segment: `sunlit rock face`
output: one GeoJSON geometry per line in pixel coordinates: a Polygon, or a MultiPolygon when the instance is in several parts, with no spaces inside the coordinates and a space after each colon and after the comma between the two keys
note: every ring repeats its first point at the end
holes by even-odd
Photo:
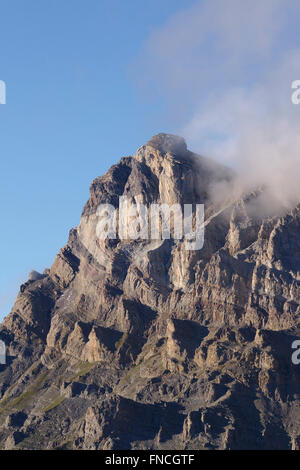
{"type": "Polygon", "coordinates": [[[0,448],[148,449],[237,449],[300,448],[300,366],[292,362],[292,344],[300,335],[300,206],[270,214],[257,209],[264,194],[261,188],[251,193],[235,192],[235,173],[188,150],[183,138],[160,133],[138,149],[134,156],[124,157],[104,175],[94,180],[78,227],[70,231],[68,243],[58,253],[51,268],[42,274],[33,272],[22,286],[11,313],[5,318],[0,328],[0,338],[6,345],[6,364],[0,364],[0,448]],[[194,204],[205,204],[204,243],[202,250],[186,250],[185,239],[100,239],[97,234],[99,204],[112,204],[119,216],[121,196],[134,204],[144,204],[148,209],[153,204],[194,204]]]}

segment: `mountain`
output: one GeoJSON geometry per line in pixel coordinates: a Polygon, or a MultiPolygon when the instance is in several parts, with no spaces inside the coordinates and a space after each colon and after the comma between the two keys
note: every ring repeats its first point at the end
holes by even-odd
{"type": "Polygon", "coordinates": [[[157,134],[133,156],[124,157],[103,176],[97,178],[91,183],[90,196],[83,210],[80,225],[70,231],[68,243],[58,253],[51,268],[40,274],[34,271],[22,286],[12,310],[0,325],[0,339],[6,344],[7,360],[0,368],[0,448],[8,449],[300,449],[300,366],[292,361],[293,344],[300,336],[300,205],[284,213],[267,215],[254,209],[261,199],[263,188],[237,197],[233,189],[235,176],[231,170],[189,151],[183,138],[166,134],[157,134]],[[153,204],[204,204],[205,217],[204,244],[202,249],[187,249],[183,238],[136,240],[118,237],[102,239],[98,235],[99,205],[108,204],[118,209],[120,197],[149,207],[153,204]],[[233,190],[217,198],[213,195],[225,185],[233,190]]]}

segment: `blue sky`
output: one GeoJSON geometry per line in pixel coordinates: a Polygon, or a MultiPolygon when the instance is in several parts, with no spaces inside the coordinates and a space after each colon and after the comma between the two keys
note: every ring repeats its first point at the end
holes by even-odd
{"type": "Polygon", "coordinates": [[[132,153],[157,131],[173,131],[172,126],[161,109],[164,105],[159,98],[144,99],[143,92],[135,79],[136,61],[149,34],[178,9],[187,6],[193,2],[168,0],[123,1],[119,0],[2,0],[0,38],[1,49],[0,78],[7,83],[7,105],[0,105],[0,127],[1,183],[0,188],[1,222],[0,318],[8,313],[19,287],[31,269],[42,270],[51,265],[57,252],[67,241],[69,229],[78,224],[82,208],[89,196],[89,185],[95,177],[102,174],[123,156],[132,153]]]}

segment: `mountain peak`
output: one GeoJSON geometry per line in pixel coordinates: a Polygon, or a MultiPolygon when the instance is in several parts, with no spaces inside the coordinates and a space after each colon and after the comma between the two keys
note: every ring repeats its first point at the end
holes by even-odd
{"type": "Polygon", "coordinates": [[[71,230],[67,245],[59,251],[52,266],[42,274],[32,271],[29,280],[22,285],[12,311],[0,326],[0,449],[96,449],[100,450],[143,449],[300,449],[299,393],[300,369],[296,367],[300,351],[293,351],[296,338],[300,338],[300,211],[296,210],[284,216],[257,218],[254,209],[260,193],[236,200],[233,192],[225,199],[227,188],[231,188],[231,173],[218,164],[188,151],[183,138],[167,134],[157,134],[132,157],[124,157],[103,176],[96,177],[91,186],[91,194],[78,227],[71,230]],[[185,237],[171,237],[171,224],[175,227],[176,211],[159,215],[159,225],[170,229],[170,236],[136,237],[137,217],[125,209],[128,237],[99,238],[99,224],[104,218],[97,212],[100,204],[113,205],[113,224],[122,211],[120,197],[128,199],[131,205],[143,204],[146,209],[178,206],[205,204],[205,243],[201,249],[187,250],[185,237]],[[211,196],[213,188],[217,191],[219,199],[211,196]]]}
{"type": "Polygon", "coordinates": [[[185,140],[181,137],[176,135],[163,133],[158,134],[153,136],[147,143],[147,145],[152,147],[158,150],[163,153],[170,153],[176,155],[184,155],[187,151],[187,146],[185,140]]]}

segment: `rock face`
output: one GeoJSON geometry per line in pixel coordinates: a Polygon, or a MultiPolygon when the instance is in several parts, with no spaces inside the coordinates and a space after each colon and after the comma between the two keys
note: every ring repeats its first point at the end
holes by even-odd
{"type": "Polygon", "coordinates": [[[0,448],[27,449],[300,449],[300,366],[292,363],[292,344],[300,335],[300,205],[281,215],[257,216],[253,208],[262,194],[262,190],[237,198],[231,195],[217,203],[211,196],[214,187],[234,178],[230,171],[187,150],[184,139],[160,133],[136,151],[135,156],[123,158],[105,174],[91,182],[91,195],[83,210],[80,226],[70,231],[68,243],[57,255],[51,268],[42,275],[33,274],[21,288],[12,311],[0,325],[0,338],[7,346],[7,362],[0,366],[0,448]],[[205,204],[205,240],[202,250],[186,250],[184,240],[159,240],[101,239],[97,236],[98,204],[111,204],[118,209],[121,195],[136,204],[205,204]]]}

